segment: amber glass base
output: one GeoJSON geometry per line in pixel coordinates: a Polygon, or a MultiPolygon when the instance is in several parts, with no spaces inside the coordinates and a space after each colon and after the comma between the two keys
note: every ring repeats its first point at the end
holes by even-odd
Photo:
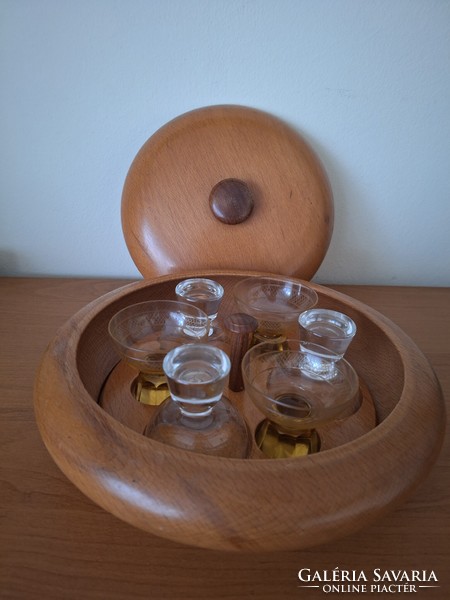
{"type": "Polygon", "coordinates": [[[133,395],[140,403],[153,406],[158,406],[163,403],[166,398],[170,395],[166,378],[164,374],[150,377],[140,373],[137,378],[133,381],[131,389],[133,395]]]}
{"type": "Polygon", "coordinates": [[[320,440],[319,436],[315,430],[311,430],[305,431],[298,435],[284,433],[279,431],[274,424],[266,420],[259,425],[256,431],[256,442],[258,446],[265,455],[270,458],[291,458],[305,456],[320,451],[320,440]]]}

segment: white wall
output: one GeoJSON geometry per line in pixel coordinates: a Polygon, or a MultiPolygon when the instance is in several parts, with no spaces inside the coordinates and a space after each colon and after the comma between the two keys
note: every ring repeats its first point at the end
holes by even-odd
{"type": "Polygon", "coordinates": [[[210,104],[235,103],[263,109],[283,118],[304,134],[320,156],[329,174],[335,197],[336,213],[335,230],[330,250],[315,279],[320,282],[450,285],[450,2],[446,0],[0,0],[0,48],[1,180],[0,248],[3,274],[24,275],[138,276],[124,243],[120,223],[120,196],[126,172],[139,147],[161,125],[185,111],[210,104]]]}

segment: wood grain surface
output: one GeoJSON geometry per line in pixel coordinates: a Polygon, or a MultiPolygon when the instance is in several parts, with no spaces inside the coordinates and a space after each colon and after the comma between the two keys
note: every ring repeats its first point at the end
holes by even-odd
{"type": "MultiPolygon", "coordinates": [[[[346,355],[369,390],[376,408],[378,426],[352,442],[297,460],[228,460],[180,450],[136,434],[105,413],[97,404],[100,393],[118,358],[108,333],[108,324],[112,316],[126,306],[152,299],[172,299],[181,277],[169,275],[125,286],[92,302],[71,318],[57,334],[46,352],[36,379],[34,395],[35,415],[44,443],[58,466],[75,485],[99,505],[125,521],[153,534],[175,541],[210,549],[257,552],[306,548],[333,540],[363,528],[407,497],[434,464],[443,436],[443,399],[429,364],[415,344],[381,314],[350,298],[321,286],[314,286],[319,306],[345,312],[356,322],[358,333],[346,355]]],[[[255,273],[218,270],[185,274],[213,278],[226,290],[218,313],[224,316],[237,310],[233,292],[237,283],[255,273]]],[[[246,391],[229,397],[239,411],[246,404],[246,391]]]]}
{"type": "MultiPolygon", "coordinates": [[[[91,502],[70,483],[51,460],[38,434],[32,407],[32,389],[36,369],[43,352],[59,326],[88,302],[127,282],[115,280],[35,279],[3,279],[0,283],[0,303],[2,346],[0,367],[1,417],[0,425],[1,471],[0,512],[0,598],[106,598],[111,599],[156,598],[202,598],[233,599],[258,597],[264,600],[275,598],[317,598],[318,590],[299,589],[298,569],[372,569],[435,570],[441,589],[420,591],[415,597],[447,598],[450,591],[450,449],[447,439],[437,463],[426,480],[407,502],[363,531],[335,542],[304,551],[238,555],[198,549],[160,539],[127,525],[91,502]]],[[[440,380],[447,402],[450,395],[450,326],[449,322],[450,290],[434,288],[383,288],[346,286],[339,290],[373,307],[395,321],[419,346],[431,362],[440,380]]]]}
{"type": "MultiPolygon", "coordinates": [[[[139,270],[146,278],[196,269],[210,270],[223,269],[258,270],[295,276],[309,280],[320,266],[330,242],[334,219],[332,195],[326,174],[317,156],[299,133],[279,119],[265,112],[243,106],[221,105],[196,109],[173,119],[150,137],[137,154],[126,177],[122,198],[122,220],[124,235],[129,251],[139,270]],[[241,180],[251,197],[251,206],[247,205],[249,196],[226,186],[228,210],[223,210],[223,199],[213,193],[212,206],[221,219],[217,219],[210,207],[210,195],[217,185],[225,180],[241,180]]],[[[221,184],[216,192],[225,190],[221,184]]]]}

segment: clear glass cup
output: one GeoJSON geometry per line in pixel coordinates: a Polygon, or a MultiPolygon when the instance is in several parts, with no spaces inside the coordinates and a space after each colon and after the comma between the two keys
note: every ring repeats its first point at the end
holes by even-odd
{"type": "Polygon", "coordinates": [[[217,316],[224,292],[224,288],[218,283],[213,280],[204,278],[191,278],[179,282],[175,289],[176,297],[181,301],[186,302],[196,306],[207,314],[210,320],[209,337],[216,337],[222,336],[222,332],[216,321],[217,316]]]}
{"type": "Polygon", "coordinates": [[[209,323],[207,315],[197,307],[181,302],[166,300],[154,300],[128,306],[116,313],[109,322],[109,333],[119,354],[126,362],[137,370],[138,374],[132,385],[132,389],[136,398],[144,404],[157,405],[161,404],[169,394],[167,381],[163,368],[163,359],[170,350],[183,343],[201,341],[207,338],[209,323]]]}
{"type": "Polygon", "coordinates": [[[307,285],[284,278],[252,277],[243,280],[236,284],[233,291],[235,300],[241,311],[254,317],[258,322],[258,328],[255,334],[255,341],[264,341],[281,342],[288,334],[291,327],[297,320],[300,313],[316,304],[318,297],[315,291],[307,285]]]}
{"type": "Polygon", "coordinates": [[[170,392],[170,396],[159,408],[143,433],[148,437],[175,447],[198,453],[231,458],[247,458],[251,448],[251,439],[244,419],[223,394],[226,386],[230,369],[230,359],[221,349],[209,344],[186,344],[171,350],[164,359],[163,366],[167,379],[170,392]]]}
{"type": "Polygon", "coordinates": [[[327,309],[315,308],[303,312],[298,319],[301,342],[317,344],[317,352],[311,352],[309,358],[311,370],[326,378],[333,378],[335,374],[335,362],[343,358],[348,347],[356,334],[356,325],[352,319],[343,313],[327,309]]]}
{"type": "Polygon", "coordinates": [[[320,439],[316,429],[331,421],[345,418],[353,414],[360,407],[359,379],[353,367],[343,359],[335,361],[335,376],[332,380],[324,378],[311,370],[309,361],[310,353],[319,351],[316,345],[289,339],[285,341],[283,350],[278,350],[269,342],[259,344],[250,349],[243,358],[242,369],[246,393],[265,417],[256,432],[256,442],[265,455],[272,458],[294,457],[317,452],[320,448],[320,439]]]}

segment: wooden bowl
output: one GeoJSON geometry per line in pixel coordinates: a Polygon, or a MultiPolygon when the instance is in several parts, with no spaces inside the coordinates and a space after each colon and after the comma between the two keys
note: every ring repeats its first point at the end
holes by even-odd
{"type": "MultiPolygon", "coordinates": [[[[188,276],[207,276],[220,282],[226,288],[222,311],[233,312],[232,287],[243,277],[263,274],[258,272],[208,271],[169,276],[131,284],[108,294],[86,306],[62,327],[44,356],[35,384],[35,413],[43,439],[51,455],[64,473],[89,498],[124,521],[158,536],[204,548],[241,551],[292,550],[323,543],[362,528],[404,499],[428,472],[439,452],[444,432],[444,405],[439,385],[427,360],[411,340],[389,320],[370,308],[340,293],[312,284],[319,295],[319,305],[345,312],[356,321],[358,333],[347,355],[367,388],[367,406],[373,401],[377,422],[329,445],[329,449],[302,458],[284,459],[263,459],[255,452],[250,459],[230,459],[211,457],[180,450],[149,440],[117,413],[103,409],[99,403],[119,359],[108,337],[107,324],[115,312],[127,305],[145,300],[174,297],[175,283],[188,276]]],[[[257,419],[242,392],[232,398],[255,426],[257,419]]],[[[140,409],[130,400],[130,413],[140,409]]]]}

